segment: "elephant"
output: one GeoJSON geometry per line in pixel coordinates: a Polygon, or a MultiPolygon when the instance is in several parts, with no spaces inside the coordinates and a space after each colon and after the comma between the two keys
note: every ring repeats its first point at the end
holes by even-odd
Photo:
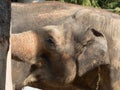
{"type": "MultiPolygon", "coordinates": [[[[119,45],[120,41],[119,42],[120,36],[119,37],[120,31],[119,32],[120,27],[119,25],[120,21],[120,16],[112,13],[105,10],[69,4],[66,3],[54,2],[58,8],[52,8],[52,11],[56,10],[59,8],[63,10],[59,11],[60,15],[65,8],[65,6],[67,7],[71,5],[71,7],[65,11],[67,11],[72,12],[66,15],[69,12],[64,12],[61,17],[53,17],[57,15],[54,12],[50,19],[48,13],[48,17],[41,19],[36,18],[35,14],[31,15],[27,14],[21,19],[21,15],[13,10],[12,15],[12,27],[11,44],[12,53],[13,73],[13,83],[15,83],[16,89],[20,90],[22,86],[27,86],[27,85],[39,88],[44,90],[57,90],[55,89],[62,90],[119,90],[120,88],[119,83],[120,85],[120,49],[119,45]],[[21,80],[17,80],[18,76],[20,76],[21,80]],[[46,23],[41,24],[43,20],[46,23]],[[16,20],[19,16],[20,20],[16,20]]],[[[44,2],[44,4],[48,5],[53,5],[52,2],[44,2]]],[[[31,13],[29,6],[26,10],[31,13]]],[[[41,15],[45,15],[44,11],[41,15]]],[[[19,12],[24,12],[23,9],[19,12]]],[[[24,8],[22,6],[18,8],[24,8]]],[[[25,5],[30,5],[29,3],[25,5]]],[[[50,10],[51,13],[51,7],[50,10]]]]}
{"type": "Polygon", "coordinates": [[[51,1],[53,2],[47,1],[46,2],[36,3],[12,3],[12,10],[11,12],[12,24],[13,22],[12,27],[12,33],[18,33],[29,30],[38,29],[41,27],[48,25],[54,25],[60,23],[60,21],[62,22],[63,20],[74,13],[78,10],[80,6],[78,5],[71,4],[59,2],[51,1]],[[35,22],[37,23],[34,23],[35,22]]]}
{"type": "MultiPolygon", "coordinates": [[[[21,3],[12,3],[12,4],[11,8],[12,7],[11,15],[12,21],[11,19],[12,23],[11,27],[12,29],[12,34],[15,33],[19,33],[33,29],[34,30],[39,29],[41,27],[46,26],[44,25],[54,24],[54,25],[58,23],[66,18],[72,14],[77,10],[79,9],[77,7],[71,4],[66,4],[58,2],[51,2],[47,1],[45,2],[38,3],[34,3],[30,4],[32,3],[27,4],[21,3]],[[36,24],[33,22],[37,22],[36,24]],[[35,15],[35,19],[34,17],[35,15]],[[24,13],[25,12],[27,13],[24,13]],[[67,13],[64,13],[65,12],[67,13]],[[21,18],[22,17],[24,18],[21,18]]],[[[15,57],[13,58],[12,59],[12,66],[15,66],[12,69],[13,84],[16,84],[12,86],[16,87],[20,85],[19,84],[26,78],[29,73],[29,70],[31,66],[31,64],[25,63],[19,60],[19,59],[15,57]],[[19,79],[18,77],[19,75],[19,79]],[[25,68],[27,69],[24,69],[25,68]]]]}

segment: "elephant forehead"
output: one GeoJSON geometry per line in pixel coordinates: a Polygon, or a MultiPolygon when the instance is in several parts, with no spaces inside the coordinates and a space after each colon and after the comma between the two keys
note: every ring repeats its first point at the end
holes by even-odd
{"type": "Polygon", "coordinates": [[[47,26],[43,28],[48,32],[49,35],[53,37],[53,39],[55,39],[57,45],[63,45],[67,44],[71,42],[72,32],[71,31],[67,31],[61,26],[54,26],[50,25],[52,26],[47,26]]]}
{"type": "Polygon", "coordinates": [[[53,39],[56,46],[56,51],[60,53],[64,53],[62,52],[69,53],[71,55],[72,55],[74,51],[74,47],[73,43],[74,45],[73,32],[71,30],[67,30],[61,25],[55,25],[57,26],[53,25],[49,25],[51,26],[46,26],[42,28],[46,31],[47,31],[48,36],[52,37],[52,39],[53,39]]]}
{"type": "Polygon", "coordinates": [[[65,37],[64,36],[64,32],[60,31],[62,30],[55,29],[53,30],[50,31],[52,32],[48,33],[54,38],[58,45],[64,44],[65,37]]]}

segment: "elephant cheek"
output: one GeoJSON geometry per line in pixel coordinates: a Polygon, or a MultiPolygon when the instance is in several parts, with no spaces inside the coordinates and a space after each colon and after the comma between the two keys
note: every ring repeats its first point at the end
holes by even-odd
{"type": "Polygon", "coordinates": [[[67,84],[71,83],[75,78],[76,74],[76,64],[74,59],[69,57],[67,54],[65,54],[63,55],[64,61],[63,65],[64,69],[64,83],[67,84]]]}
{"type": "Polygon", "coordinates": [[[66,83],[72,83],[70,82],[74,81],[76,74],[76,67],[75,63],[68,63],[68,72],[67,72],[69,76],[66,78],[66,83]]]}
{"type": "Polygon", "coordinates": [[[53,79],[51,80],[57,84],[55,85],[62,86],[67,85],[74,81],[76,74],[76,65],[73,63],[66,63],[68,64],[64,64],[64,67],[62,64],[63,68],[62,66],[61,71],[59,70],[58,74],[59,72],[59,75],[54,75],[56,76],[53,75],[55,80],[53,81],[53,79]],[[61,75],[60,73],[61,72],[61,75]]]}

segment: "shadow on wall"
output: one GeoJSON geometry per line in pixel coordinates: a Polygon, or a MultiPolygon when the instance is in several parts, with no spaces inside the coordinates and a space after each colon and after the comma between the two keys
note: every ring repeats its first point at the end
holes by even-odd
{"type": "Polygon", "coordinates": [[[46,0],[10,0],[13,2],[18,2],[25,3],[29,3],[34,2],[32,3],[37,2],[42,2],[46,0]]]}

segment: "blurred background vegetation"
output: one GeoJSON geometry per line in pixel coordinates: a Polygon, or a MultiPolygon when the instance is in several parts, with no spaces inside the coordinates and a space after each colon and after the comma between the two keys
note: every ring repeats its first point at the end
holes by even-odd
{"type": "Polygon", "coordinates": [[[56,1],[67,2],[81,5],[86,6],[91,6],[97,8],[103,8],[113,12],[118,13],[120,14],[120,0],[54,0],[56,1]]]}

